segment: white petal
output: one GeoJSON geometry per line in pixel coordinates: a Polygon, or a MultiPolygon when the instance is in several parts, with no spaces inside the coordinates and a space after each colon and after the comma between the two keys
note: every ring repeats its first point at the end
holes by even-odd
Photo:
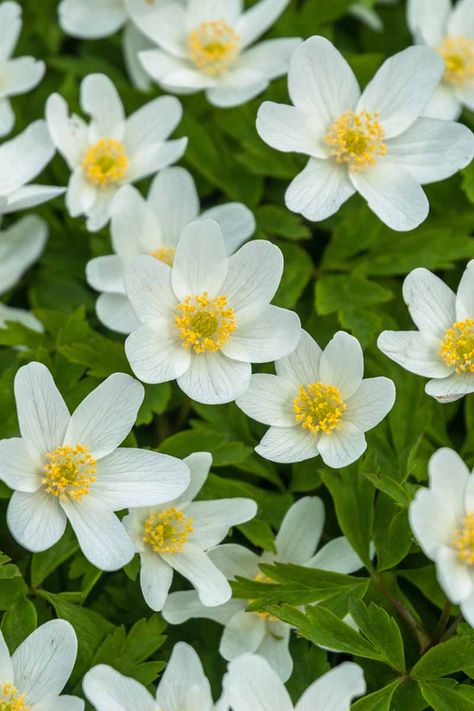
{"type": "Polygon", "coordinates": [[[158,219],[162,234],[163,240],[166,245],[176,245],[183,229],[199,215],[199,199],[194,181],[190,173],[182,167],[173,167],[162,170],[153,181],[149,192],[148,199],[151,208],[158,219]]]}
{"type": "Polygon", "coordinates": [[[320,363],[320,378],[323,383],[337,387],[340,391],[343,399],[348,399],[358,390],[362,381],[364,365],[362,349],[358,340],[354,337],[340,330],[330,341],[322,353],[320,363]]]}
{"type": "Polygon", "coordinates": [[[91,116],[90,136],[92,141],[96,141],[103,137],[123,139],[125,114],[122,103],[115,86],[111,80],[104,74],[89,74],[82,80],[80,91],[80,100],[83,111],[91,116]]]}
{"type": "Polygon", "coordinates": [[[450,0],[408,0],[407,7],[407,20],[410,30],[416,41],[425,43],[433,47],[437,47],[442,43],[447,27],[447,22],[451,9],[451,4],[450,0]]]}
{"type": "Polygon", "coordinates": [[[288,208],[294,212],[302,214],[306,219],[313,221],[320,221],[329,217],[338,211],[342,204],[348,200],[355,192],[355,188],[349,179],[347,169],[334,161],[311,158],[302,172],[293,179],[288,188],[285,195],[285,201],[288,208]]]}
{"type": "Polygon", "coordinates": [[[71,217],[76,217],[82,214],[88,214],[91,210],[98,197],[98,193],[96,187],[85,178],[82,168],[78,167],[71,174],[66,194],[66,206],[71,217]]]}
{"type": "Polygon", "coordinates": [[[223,20],[232,25],[237,21],[243,10],[243,4],[242,0],[189,0],[187,11],[190,25],[194,26],[206,21],[210,21],[223,18],[223,20]]]}
{"type": "Polygon", "coordinates": [[[302,153],[317,158],[326,158],[328,154],[327,145],[324,145],[322,129],[315,121],[313,114],[309,108],[299,108],[267,101],[260,106],[257,116],[257,130],[261,138],[270,146],[283,152],[293,152],[302,153]]]}
{"type": "Polygon", "coordinates": [[[253,578],[258,574],[259,570],[258,565],[261,560],[257,554],[241,545],[235,544],[224,544],[216,547],[208,552],[209,557],[214,564],[223,572],[228,579],[233,579],[237,576],[249,578],[253,578]]]}
{"type": "Polygon", "coordinates": [[[60,195],[64,194],[66,188],[61,187],[37,185],[26,185],[16,190],[8,195],[6,207],[2,209],[3,214],[7,214],[39,205],[51,200],[60,195]]]}
{"type": "MultiPolygon", "coordinates": [[[[457,87],[456,86],[455,95],[457,100],[471,110],[474,110],[474,82],[471,81],[470,83],[457,87]]],[[[462,107],[459,112],[461,114],[462,107]]]]}
{"type": "Polygon", "coordinates": [[[3,2],[0,6],[0,62],[9,58],[15,49],[22,26],[22,8],[15,2],[3,2]]]}
{"type": "Polygon", "coordinates": [[[142,254],[151,253],[163,243],[161,226],[151,207],[136,188],[130,185],[125,185],[117,192],[112,205],[111,228],[112,243],[115,252],[122,257],[130,258],[142,254]]]}
{"type": "Polygon", "coordinates": [[[141,325],[135,315],[127,297],[121,294],[101,294],[96,303],[96,310],[98,318],[105,326],[114,331],[127,335],[136,329],[141,325]]]}
{"type": "Polygon", "coordinates": [[[161,556],[150,550],[146,550],[140,553],[141,562],[140,577],[140,584],[143,596],[148,606],[155,611],[161,611],[167,599],[173,576],[173,570],[167,563],[162,560],[161,556]]]}
{"type": "MultiPolygon", "coordinates": [[[[78,697],[67,695],[62,695],[53,698],[49,697],[45,700],[34,705],[34,711],[84,711],[84,701],[78,697]]],[[[108,711],[113,711],[109,707],[108,711]]]]}
{"type": "Polygon", "coordinates": [[[301,330],[299,316],[294,312],[271,305],[268,305],[251,320],[240,326],[237,317],[237,328],[224,345],[221,351],[228,357],[241,361],[259,363],[280,359],[294,350],[298,342],[301,330]]]}
{"type": "MultiPolygon", "coordinates": [[[[134,87],[143,92],[147,93],[151,91],[152,86],[152,82],[139,61],[138,53],[153,46],[149,39],[139,30],[137,24],[135,22],[126,22],[122,37],[122,48],[127,72],[134,87]]],[[[148,4],[145,0],[147,7],[152,11],[154,10],[153,6],[148,4]]],[[[142,0],[137,1],[142,3],[142,0]]]]}
{"type": "Polygon", "coordinates": [[[178,125],[182,116],[182,107],[180,102],[176,97],[168,96],[162,96],[142,106],[126,120],[125,145],[128,153],[132,154],[143,149],[149,149],[151,145],[165,141],[178,125]]]}
{"type": "Polygon", "coordinates": [[[192,399],[205,404],[221,404],[233,401],[245,392],[249,384],[251,373],[251,368],[250,364],[232,360],[219,352],[205,353],[192,355],[189,369],[177,379],[179,387],[192,399]]]}
{"type": "Polygon", "coordinates": [[[6,195],[20,188],[39,174],[54,155],[54,146],[50,138],[46,122],[41,119],[31,124],[20,134],[11,140],[2,144],[0,148],[0,195],[6,195]]]}
{"type": "Polygon", "coordinates": [[[468,264],[464,272],[458,287],[456,299],[456,319],[460,321],[471,318],[474,313],[474,260],[471,260],[468,264]]]}
{"type": "Polygon", "coordinates": [[[225,537],[232,526],[241,524],[253,519],[257,511],[257,505],[252,499],[242,498],[231,498],[206,501],[192,502],[186,509],[186,514],[193,520],[193,531],[188,538],[190,542],[206,550],[219,544],[225,537]]]}
{"type": "Polygon", "coordinates": [[[440,56],[428,47],[417,46],[407,48],[386,60],[365,89],[358,103],[357,110],[361,111],[365,110],[371,113],[378,112],[378,120],[382,126],[387,138],[397,136],[410,127],[421,114],[430,99],[435,88],[440,82],[444,68],[444,63],[440,56]]]}
{"type": "Polygon", "coordinates": [[[173,323],[161,318],[142,325],[129,335],[125,343],[125,351],[134,374],[145,383],[161,383],[181,377],[189,371],[192,363],[190,352],[183,347],[178,339],[176,329],[173,323]]]}
{"type": "Polygon", "coordinates": [[[292,463],[306,460],[318,456],[319,452],[318,447],[319,437],[297,426],[291,428],[271,426],[255,450],[259,454],[263,457],[272,461],[280,463],[292,463]]]}
{"type": "Polygon", "coordinates": [[[174,646],[172,654],[158,686],[156,698],[158,704],[165,709],[186,709],[189,696],[189,692],[192,687],[198,687],[204,689],[206,700],[200,705],[190,705],[189,708],[193,708],[197,711],[211,709],[212,703],[209,683],[206,678],[199,657],[191,646],[183,642],[179,642],[174,646]]]}
{"type": "Polygon", "coordinates": [[[173,319],[176,314],[177,300],[172,290],[171,283],[171,270],[169,266],[151,256],[144,255],[133,258],[125,272],[125,287],[127,295],[138,318],[143,322],[159,318],[173,319]]]}
{"type": "Polygon", "coordinates": [[[427,377],[447,377],[453,370],[445,365],[439,355],[441,343],[427,334],[416,331],[385,331],[380,334],[377,343],[378,347],[383,353],[409,371],[427,377]]]}
{"type": "Polygon", "coordinates": [[[94,187],[95,197],[92,204],[85,213],[87,216],[86,227],[91,232],[95,232],[105,227],[111,218],[111,210],[114,198],[118,189],[114,186],[100,190],[94,187]]]}
{"type": "Polygon", "coordinates": [[[221,230],[217,223],[211,220],[198,220],[189,224],[183,231],[177,247],[171,276],[173,289],[176,295],[181,301],[190,295],[199,295],[207,292],[210,298],[219,294],[229,268],[229,263],[221,230]]]}
{"type": "Polygon", "coordinates": [[[354,425],[343,420],[340,429],[335,430],[329,434],[322,433],[318,445],[319,451],[324,462],[328,466],[332,468],[340,468],[345,467],[353,463],[363,454],[367,447],[367,444],[363,433],[354,425]]]}
{"type": "Polygon", "coordinates": [[[35,330],[41,333],[44,329],[41,323],[31,312],[13,307],[6,306],[0,303],[0,327],[3,328],[8,321],[20,323],[30,329],[35,330]]]}
{"type": "Polygon", "coordinates": [[[194,452],[183,460],[188,467],[190,472],[190,482],[188,487],[182,495],[175,500],[174,505],[178,508],[187,504],[195,498],[203,486],[208,476],[212,463],[212,455],[208,452],[194,452]]]}
{"type": "Polygon", "coordinates": [[[327,672],[309,687],[297,703],[294,711],[328,711],[347,711],[355,697],[363,695],[366,690],[363,669],[359,666],[351,662],[345,662],[327,672]]]}
{"type": "Polygon", "coordinates": [[[98,502],[91,496],[86,495],[83,499],[77,502],[73,501],[64,502],[62,505],[77,537],[79,544],[84,555],[90,563],[100,569],[108,572],[118,570],[128,563],[133,558],[135,551],[131,540],[128,536],[124,527],[115,514],[102,504],[98,502]]]}
{"type": "Polygon", "coordinates": [[[306,331],[302,330],[297,348],[289,355],[277,361],[275,365],[277,374],[290,381],[298,388],[303,384],[309,384],[319,381],[319,369],[322,350],[313,338],[306,331]]]}
{"type": "Polygon", "coordinates": [[[79,38],[90,39],[105,37],[115,33],[125,21],[126,17],[122,0],[102,0],[99,6],[95,0],[62,0],[59,6],[59,20],[61,27],[66,33],[79,38]]]}
{"type": "Polygon", "coordinates": [[[239,397],[236,403],[241,410],[248,416],[267,425],[274,425],[282,427],[292,427],[295,423],[293,404],[296,394],[294,384],[281,377],[263,373],[252,375],[249,388],[244,394],[239,397]]]}
{"type": "Polygon", "coordinates": [[[442,545],[452,545],[454,532],[461,524],[462,518],[459,514],[461,501],[461,492],[456,492],[460,501],[456,507],[451,508],[449,498],[446,503],[440,495],[435,490],[419,489],[409,509],[409,515],[410,525],[416,539],[427,557],[434,561],[437,552],[442,545]]]}
{"type": "Polygon", "coordinates": [[[214,565],[203,551],[198,547],[187,542],[179,553],[163,555],[164,560],[191,583],[196,589],[203,605],[213,607],[224,603],[231,598],[232,591],[228,582],[225,577],[214,565]]]}
{"type": "Polygon", "coordinates": [[[472,374],[468,373],[459,374],[453,373],[449,376],[440,380],[430,380],[425,387],[425,392],[435,398],[440,402],[445,403],[453,402],[468,394],[474,392],[474,378],[472,374]]]}
{"type": "Polygon", "coordinates": [[[43,364],[34,362],[19,369],[15,378],[15,395],[21,436],[34,445],[40,454],[45,454],[61,445],[69,422],[70,416],[66,405],[54,382],[50,372],[43,364]]]}
{"type": "Polygon", "coordinates": [[[75,166],[80,162],[88,147],[88,140],[87,125],[83,119],[75,115],[70,118],[68,105],[64,98],[58,94],[51,94],[47,100],[45,113],[49,132],[56,147],[66,160],[71,168],[75,166]]]}
{"type": "Polygon", "coordinates": [[[43,464],[42,456],[29,444],[27,440],[19,438],[8,439],[0,440],[0,479],[6,483],[9,487],[16,490],[30,493],[36,491],[40,486],[40,476],[38,476],[38,469],[40,472],[43,464]]]}
{"type": "Polygon", "coordinates": [[[117,255],[106,255],[94,258],[87,263],[86,270],[86,277],[89,285],[96,290],[112,293],[124,294],[124,271],[125,261],[117,255]]]}
{"type": "MultiPolygon", "coordinates": [[[[268,79],[263,79],[257,80],[253,76],[251,83],[240,85],[236,87],[224,84],[214,87],[209,88],[206,93],[208,100],[212,105],[223,108],[229,108],[238,106],[251,100],[263,92],[268,86],[268,79]]],[[[255,70],[245,70],[243,69],[239,72],[252,72],[254,76],[255,70]]]]}
{"type": "Polygon", "coordinates": [[[224,625],[239,611],[244,609],[246,605],[245,601],[232,599],[222,605],[215,607],[206,607],[202,605],[195,590],[188,590],[170,594],[163,609],[162,614],[165,620],[171,624],[180,624],[190,619],[195,618],[209,619],[218,623],[224,625]]]}
{"type": "Polygon", "coordinates": [[[271,667],[278,675],[282,681],[287,681],[291,675],[293,670],[293,662],[289,647],[289,641],[291,629],[288,625],[279,621],[267,622],[267,631],[262,642],[257,651],[257,654],[267,660],[271,667]]]}
{"type": "Polygon", "coordinates": [[[451,602],[458,604],[472,595],[474,591],[474,581],[469,567],[465,562],[460,559],[458,551],[451,547],[441,546],[436,553],[436,559],[438,580],[446,595],[451,602]]]}
{"type": "Polygon", "coordinates": [[[346,538],[343,536],[333,539],[327,543],[309,560],[304,564],[308,567],[345,574],[350,574],[355,572],[364,566],[364,564],[355,552],[346,538]]]}
{"type": "Polygon", "coordinates": [[[234,711],[277,711],[293,711],[293,705],[283,683],[275,672],[264,659],[256,655],[245,654],[237,658],[229,664],[228,673],[224,678],[225,697],[234,711]]]}
{"type": "Polygon", "coordinates": [[[15,539],[26,549],[35,552],[39,552],[47,549],[54,545],[63,535],[66,525],[66,517],[61,509],[57,497],[44,493],[43,489],[32,493],[15,492],[10,499],[7,511],[7,525],[15,539]]]}
{"type": "Polygon", "coordinates": [[[448,25],[448,33],[451,35],[460,35],[474,40],[474,18],[473,20],[474,9],[473,0],[459,0],[454,7],[450,15],[448,25]]]}
{"type": "Polygon", "coordinates": [[[201,216],[205,219],[212,219],[218,223],[221,228],[228,256],[232,254],[254,233],[256,226],[254,215],[246,206],[241,203],[227,203],[215,207],[205,211],[201,216]]]}
{"type": "Polygon", "coordinates": [[[7,291],[16,285],[23,274],[39,257],[43,251],[46,242],[48,231],[46,223],[38,217],[33,215],[28,215],[12,225],[7,229],[0,232],[0,293],[7,291]]]}
{"type": "Polygon", "coordinates": [[[0,677],[3,683],[14,683],[14,674],[10,654],[5,640],[3,634],[0,630],[0,677]]]}
{"type": "Polygon", "coordinates": [[[287,74],[289,65],[290,58],[302,41],[298,38],[279,38],[268,40],[260,43],[248,49],[240,55],[238,62],[238,66],[243,68],[250,69],[261,72],[267,79],[273,79],[287,74]]]}
{"type": "Polygon", "coordinates": [[[230,619],[224,628],[219,647],[219,652],[224,659],[230,661],[247,652],[253,653],[256,652],[263,639],[265,632],[265,621],[257,615],[244,611],[240,611],[230,619]]]}
{"type": "Polygon", "coordinates": [[[323,529],[325,516],[324,505],[321,499],[317,497],[303,497],[291,506],[285,515],[275,540],[278,561],[303,565],[313,556],[319,542],[323,529]]]}
{"type": "Polygon", "coordinates": [[[127,173],[127,180],[133,182],[144,178],[178,161],[183,155],[187,147],[188,139],[185,137],[180,139],[170,140],[144,147],[133,156],[131,158],[127,173]]]}
{"type": "Polygon", "coordinates": [[[187,58],[187,48],[186,44],[187,32],[187,19],[185,9],[177,2],[165,4],[152,18],[148,18],[146,23],[140,22],[140,28],[152,41],[165,51],[175,57],[187,58]]]}
{"type": "Polygon", "coordinates": [[[430,100],[423,111],[423,116],[428,118],[448,120],[454,120],[458,119],[462,112],[462,105],[461,101],[458,97],[459,88],[455,88],[451,85],[441,83],[436,88],[430,100]]]}
{"type": "Polygon", "coordinates": [[[4,96],[16,96],[27,92],[34,88],[41,80],[45,72],[45,67],[44,62],[37,60],[32,57],[19,57],[7,62],[4,68],[4,74],[0,92],[4,96]]]}
{"type": "Polygon", "coordinates": [[[370,209],[390,228],[397,231],[408,231],[414,229],[422,223],[428,215],[429,209],[428,200],[419,183],[407,170],[383,161],[363,172],[352,172],[350,176],[354,186],[366,200],[370,209]]]}
{"type": "Polygon", "coordinates": [[[95,459],[102,458],[117,448],[125,438],[132,428],[144,397],[144,387],[130,376],[122,373],[116,373],[110,376],[84,399],[73,413],[65,436],[64,443],[74,445],[81,443],[86,444],[95,459]]]}
{"type": "Polygon", "coordinates": [[[97,711],[132,711],[138,707],[141,711],[156,711],[156,701],[145,687],[133,678],[125,676],[109,666],[100,664],[89,670],[83,678],[83,687],[85,695],[97,711]]]}
{"type": "Polygon", "coordinates": [[[347,401],[347,409],[344,414],[344,419],[355,425],[363,432],[370,430],[383,420],[393,407],[395,400],[396,393],[393,381],[385,377],[377,377],[363,380],[359,388],[347,401]]]}
{"type": "MultiPolygon", "coordinates": [[[[163,83],[166,77],[174,74],[179,71],[192,73],[192,70],[187,70],[189,64],[185,58],[180,58],[173,54],[169,53],[165,50],[153,48],[154,49],[145,50],[138,52],[138,58],[142,66],[149,76],[159,83],[163,83]]],[[[166,33],[167,31],[161,22],[160,17],[160,27],[166,33]]],[[[199,78],[201,75],[196,69],[194,73],[199,78]]],[[[210,83],[203,78],[205,85],[210,83]]],[[[181,28],[177,28],[180,35],[181,35],[181,28]]],[[[171,37],[169,32],[166,37],[171,37]]]]}
{"type": "Polygon", "coordinates": [[[77,653],[77,639],[73,628],[70,623],[64,620],[52,620],[40,626],[21,643],[12,656],[15,686],[26,694],[27,705],[39,703],[49,696],[55,696],[59,694],[67,683],[75,662],[77,653]]]}
{"type": "Polygon", "coordinates": [[[90,493],[101,500],[105,506],[115,511],[128,507],[135,507],[159,505],[166,503],[175,499],[183,493],[189,485],[189,469],[180,459],[152,451],[127,448],[119,448],[98,462],[96,480],[91,487],[90,493]]]}
{"type": "Polygon", "coordinates": [[[456,320],[455,302],[456,298],[453,292],[440,278],[423,268],[416,268],[406,277],[403,287],[403,297],[414,322],[421,332],[431,338],[436,337],[439,341],[443,340],[447,329],[451,327],[456,320]]]}
{"type": "Polygon", "coordinates": [[[8,135],[11,131],[15,123],[15,115],[8,99],[0,99],[0,136],[2,137],[8,135]]]}
{"type": "Polygon", "coordinates": [[[467,598],[467,599],[462,601],[461,606],[461,611],[465,619],[471,627],[474,623],[474,593],[467,598]]]}

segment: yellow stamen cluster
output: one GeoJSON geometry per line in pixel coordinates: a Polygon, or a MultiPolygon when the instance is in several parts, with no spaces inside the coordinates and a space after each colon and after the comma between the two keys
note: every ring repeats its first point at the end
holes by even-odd
{"type": "Polygon", "coordinates": [[[174,261],[175,251],[176,251],[175,247],[171,246],[161,246],[153,251],[150,255],[170,266],[172,266],[174,261]]]}
{"type": "Polygon", "coordinates": [[[81,164],[86,177],[88,181],[101,188],[106,188],[119,182],[125,175],[127,171],[129,161],[124,146],[120,141],[113,139],[103,138],[89,148],[84,157],[81,164]]]}
{"type": "Polygon", "coordinates": [[[192,518],[186,516],[174,507],[164,511],[152,513],[146,520],[144,524],[144,528],[143,541],[151,546],[153,550],[158,553],[172,554],[181,551],[188,538],[189,534],[193,532],[193,522],[192,518]]]}
{"type": "MultiPolygon", "coordinates": [[[[258,573],[255,577],[254,581],[262,583],[271,584],[276,582],[268,576],[262,573],[258,573]]],[[[277,621],[277,618],[265,611],[253,613],[258,615],[261,619],[272,622],[277,621]]],[[[253,601],[254,600],[249,600],[250,605],[253,601]]]]}
{"type": "Polygon", "coordinates": [[[438,51],[445,63],[444,81],[450,84],[461,86],[474,80],[474,40],[461,36],[448,36],[438,51]]]}
{"type": "Polygon", "coordinates": [[[19,694],[18,690],[10,683],[0,684],[0,711],[28,711],[31,707],[26,704],[25,698],[25,694],[19,694]]]}
{"type": "Polygon", "coordinates": [[[219,351],[237,327],[235,316],[232,308],[227,306],[227,298],[222,295],[210,299],[206,291],[202,295],[189,296],[178,305],[179,314],[175,317],[177,326],[179,330],[183,346],[188,349],[193,349],[197,354],[219,351]]]}
{"type": "Polygon", "coordinates": [[[455,531],[453,545],[457,549],[459,558],[464,562],[470,565],[474,564],[474,514],[468,514],[463,520],[463,528],[455,531]]]}
{"type": "Polygon", "coordinates": [[[371,114],[365,110],[359,113],[348,111],[341,115],[330,127],[326,137],[326,141],[332,149],[331,153],[338,163],[346,163],[351,171],[363,171],[368,167],[376,164],[378,157],[386,156],[387,148],[383,141],[385,134],[383,129],[379,122],[377,113],[371,114]]]}
{"type": "Polygon", "coordinates": [[[440,355],[445,364],[450,367],[454,367],[456,373],[474,373],[474,320],[470,319],[454,323],[452,327],[447,330],[440,351],[440,355]]]}
{"type": "Polygon", "coordinates": [[[340,391],[337,387],[324,384],[320,382],[316,382],[306,386],[301,385],[297,396],[294,400],[294,411],[296,420],[304,429],[309,431],[314,434],[321,432],[330,434],[338,427],[343,414],[348,407],[342,398],[340,391]]]}
{"type": "Polygon", "coordinates": [[[215,20],[201,23],[198,28],[189,33],[187,41],[190,58],[196,67],[206,75],[214,77],[224,74],[234,62],[239,53],[240,45],[240,37],[231,26],[223,20],[215,20]]]}
{"type": "Polygon", "coordinates": [[[96,480],[96,461],[89,452],[87,446],[81,444],[74,446],[62,446],[53,451],[46,454],[46,463],[43,468],[44,475],[41,481],[47,493],[63,499],[78,501],[88,494],[90,485],[96,480]]]}

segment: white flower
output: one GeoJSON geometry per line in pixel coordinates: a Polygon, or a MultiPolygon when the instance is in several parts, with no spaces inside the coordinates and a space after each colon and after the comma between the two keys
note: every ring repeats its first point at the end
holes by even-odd
{"type": "Polygon", "coordinates": [[[8,229],[0,231],[0,294],[7,292],[15,286],[25,272],[40,256],[45,246],[48,231],[46,223],[38,217],[33,215],[28,215],[9,227],[8,229]]]}
{"type": "Polygon", "coordinates": [[[49,130],[53,141],[72,171],[66,197],[66,205],[72,217],[86,214],[88,230],[95,231],[106,225],[110,218],[112,200],[120,186],[139,180],[178,160],[184,153],[188,139],[167,140],[181,119],[182,109],[180,102],[174,97],[162,96],[146,104],[126,119],[121,100],[114,85],[108,77],[102,74],[90,74],[81,83],[81,108],[92,118],[89,125],[77,115],[69,116],[66,101],[57,94],[50,95],[46,107],[46,114],[49,130]]]}
{"type": "MultiPolygon", "coordinates": [[[[358,570],[363,564],[344,537],[333,539],[316,553],[323,529],[325,515],[323,502],[318,497],[304,497],[290,507],[285,516],[275,540],[276,554],[266,552],[260,556],[239,545],[225,544],[209,552],[210,560],[231,580],[238,576],[265,582],[269,579],[258,569],[261,563],[270,564],[276,561],[348,574],[358,570]]],[[[235,598],[220,606],[212,608],[202,606],[195,591],[184,591],[170,594],[162,613],[166,621],[173,624],[180,624],[191,618],[204,618],[216,621],[225,626],[219,647],[220,655],[229,661],[246,652],[256,653],[265,658],[284,682],[292,674],[293,664],[289,649],[290,626],[266,613],[247,612],[248,601],[235,598]]]]}
{"type": "Polygon", "coordinates": [[[5,327],[8,322],[17,322],[33,330],[40,332],[44,330],[41,323],[33,314],[26,310],[18,308],[10,307],[0,302],[0,329],[5,327]]]}
{"type": "Polygon", "coordinates": [[[64,192],[64,188],[59,188],[54,186],[32,185],[27,184],[39,174],[50,161],[54,155],[55,149],[48,132],[46,121],[40,120],[34,122],[21,133],[14,138],[0,145],[0,215],[35,206],[45,202],[64,192]]]}
{"type": "Polygon", "coordinates": [[[83,682],[84,693],[93,706],[98,711],[165,711],[217,711],[218,705],[214,705],[209,682],[206,677],[198,656],[192,647],[180,641],[174,647],[169,661],[158,685],[155,697],[141,684],[137,680],[123,675],[108,665],[96,665],[85,676],[83,682]]]}
{"type": "Polygon", "coordinates": [[[0,4],[0,29],[1,33],[0,44],[0,137],[8,134],[14,126],[15,117],[8,98],[25,93],[34,88],[41,80],[45,72],[44,62],[36,60],[32,57],[26,56],[12,59],[11,56],[15,48],[22,25],[21,8],[17,3],[8,1],[0,4]]]}
{"type": "Polygon", "coordinates": [[[114,512],[130,506],[140,506],[149,503],[162,504],[173,499],[185,489],[189,482],[189,471],[184,463],[172,457],[140,449],[117,448],[131,429],[144,396],[143,387],[130,376],[120,373],[112,375],[87,396],[71,415],[47,368],[39,363],[31,363],[19,369],[15,379],[15,393],[21,438],[0,440],[0,478],[14,490],[7,511],[7,524],[15,539],[28,550],[35,552],[48,549],[60,539],[69,520],[85,556],[94,566],[107,571],[118,569],[130,561],[134,554],[134,547],[123,526],[114,512]]]}
{"type": "MultiPolygon", "coordinates": [[[[133,186],[124,186],[117,194],[112,208],[111,232],[113,249],[116,254],[92,259],[87,266],[87,280],[92,287],[102,292],[96,306],[98,316],[102,323],[113,330],[128,334],[140,325],[125,294],[124,275],[125,269],[135,255],[149,254],[172,265],[177,244],[182,231],[189,223],[200,216],[199,198],[192,176],[183,167],[166,168],[158,174],[152,183],[147,201],[133,186]]],[[[255,231],[255,220],[250,210],[240,203],[228,203],[202,212],[202,218],[212,218],[221,226],[228,254],[233,253],[255,231]]]]}
{"type": "Polygon", "coordinates": [[[456,119],[461,115],[463,105],[474,111],[474,0],[458,0],[453,8],[450,0],[408,0],[407,11],[408,24],[415,42],[428,45],[438,52],[444,63],[444,73],[441,81],[424,111],[424,115],[440,119],[456,119]]]}
{"type": "Polygon", "coordinates": [[[419,544],[427,557],[435,562],[439,584],[451,602],[460,605],[462,613],[470,625],[474,626],[474,476],[456,452],[443,447],[431,457],[429,464],[429,488],[420,488],[409,508],[409,519],[412,530],[419,544]]]}
{"type": "Polygon", "coordinates": [[[208,476],[212,460],[210,453],[201,452],[192,454],[184,460],[191,470],[191,480],[189,486],[180,497],[164,505],[132,509],[123,521],[141,559],[140,583],[145,602],[154,610],[159,611],[165,604],[175,571],[189,580],[198,593],[201,603],[206,606],[221,605],[231,597],[231,588],[226,578],[209,558],[207,551],[216,546],[223,540],[232,526],[246,522],[255,516],[257,508],[253,499],[237,498],[193,502],[208,476]]]}
{"type": "Polygon", "coordinates": [[[280,250],[269,242],[261,240],[249,242],[229,258],[220,226],[212,219],[194,221],[184,229],[177,247],[172,267],[150,256],[135,256],[127,270],[125,282],[126,292],[135,313],[142,325],[128,336],[125,345],[126,354],[134,372],[143,382],[158,383],[176,379],[179,386],[189,397],[199,402],[213,404],[232,401],[247,389],[251,373],[251,362],[264,362],[287,355],[295,348],[300,334],[300,323],[297,314],[270,304],[279,284],[283,269],[283,258],[280,250]]]}
{"type": "Polygon", "coordinates": [[[17,648],[11,657],[2,633],[0,631],[0,662],[1,670],[0,693],[0,708],[15,711],[67,711],[84,711],[84,701],[74,696],[60,694],[69,678],[77,656],[77,639],[73,628],[66,620],[53,620],[43,624],[28,636],[17,648]]]}
{"type": "Polygon", "coordinates": [[[363,694],[366,689],[363,672],[360,666],[350,662],[343,663],[320,676],[303,694],[295,706],[282,682],[266,661],[257,655],[245,654],[230,663],[224,679],[224,698],[234,711],[350,711],[351,703],[354,698],[363,694]]]}
{"type": "Polygon", "coordinates": [[[228,107],[240,105],[255,97],[267,88],[271,80],[283,75],[287,72],[290,56],[299,43],[299,39],[274,39],[252,46],[255,41],[268,30],[290,2],[287,0],[261,0],[244,13],[242,0],[189,0],[186,7],[177,2],[166,3],[156,14],[156,22],[150,25],[142,24],[141,29],[160,47],[139,53],[139,57],[145,69],[165,90],[177,93],[191,93],[204,90],[209,101],[215,106],[228,107]]]}
{"type": "Polygon", "coordinates": [[[425,386],[426,393],[446,404],[474,391],[474,259],[466,267],[456,294],[441,279],[424,268],[416,268],[406,277],[403,287],[403,297],[418,331],[383,331],[376,343],[382,352],[410,372],[432,379],[425,386]]]}
{"type": "Polygon", "coordinates": [[[338,332],[323,351],[307,332],[303,331],[296,351],[275,363],[276,374],[253,374],[248,392],[237,398],[237,405],[249,416],[258,421],[271,426],[256,449],[260,455],[272,461],[284,463],[298,462],[320,455],[327,466],[335,468],[345,467],[358,459],[367,447],[364,433],[377,425],[392,408],[395,398],[395,388],[392,381],[384,377],[363,379],[364,366],[362,349],[357,339],[344,332],[338,332]]]}
{"type": "Polygon", "coordinates": [[[355,192],[359,192],[379,218],[392,229],[402,231],[414,229],[428,216],[429,204],[421,185],[447,178],[470,162],[474,154],[474,136],[468,128],[459,124],[420,117],[442,75],[443,65],[441,58],[428,47],[412,47],[387,59],[362,94],[352,70],[337,49],[324,37],[312,37],[296,50],[291,60],[288,78],[290,96],[294,106],[266,102],[260,107],[257,118],[257,130],[264,141],[278,150],[305,154],[310,157],[306,167],[290,184],[285,197],[288,208],[314,221],[322,220],[334,214],[355,192]]]}

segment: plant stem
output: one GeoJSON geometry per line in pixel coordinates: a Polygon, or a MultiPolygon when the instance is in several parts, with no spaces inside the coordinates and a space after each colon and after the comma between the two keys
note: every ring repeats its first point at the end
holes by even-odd
{"type": "Polygon", "coordinates": [[[431,640],[429,635],[424,628],[414,617],[408,609],[397,599],[386,585],[381,580],[378,575],[374,575],[374,581],[379,589],[391,604],[400,617],[406,622],[418,644],[420,651],[422,655],[429,645],[431,640]]]}
{"type": "Polygon", "coordinates": [[[431,641],[429,647],[435,646],[440,640],[442,636],[446,629],[451,613],[453,606],[452,602],[446,601],[445,605],[437,625],[432,635],[431,641]]]}

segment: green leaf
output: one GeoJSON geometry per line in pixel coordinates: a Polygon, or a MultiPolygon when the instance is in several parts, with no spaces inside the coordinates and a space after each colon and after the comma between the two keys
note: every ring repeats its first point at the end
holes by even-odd
{"type": "Polygon", "coordinates": [[[391,300],[393,296],[392,292],[376,283],[363,278],[347,275],[323,275],[316,283],[316,310],[321,315],[325,315],[339,311],[345,311],[348,307],[352,310],[356,307],[365,307],[391,300]]]}
{"type": "Polygon", "coordinates": [[[388,497],[383,494],[378,496],[375,513],[374,540],[377,553],[377,569],[381,571],[391,569],[406,557],[412,545],[412,534],[408,519],[408,512],[406,508],[402,509],[388,497]]]}
{"type": "Polygon", "coordinates": [[[427,651],[415,665],[410,674],[413,678],[421,681],[433,679],[453,674],[464,669],[464,668],[473,666],[474,652],[474,638],[468,635],[464,635],[454,637],[445,642],[439,644],[427,651]]]}
{"type": "Polygon", "coordinates": [[[280,285],[274,299],[275,305],[285,308],[293,308],[297,303],[310,280],[314,269],[312,261],[307,252],[297,245],[291,244],[280,243],[280,249],[282,250],[285,262],[285,268],[280,285]]]}
{"type": "Polygon", "coordinates": [[[459,687],[457,686],[451,688],[439,682],[424,682],[419,685],[424,698],[434,711],[473,711],[473,700],[465,697],[458,691],[459,687]]]}
{"type": "Polygon", "coordinates": [[[392,698],[395,692],[398,688],[402,680],[398,679],[387,686],[366,696],[352,704],[351,709],[353,711],[390,711],[392,698]]]}
{"type": "Polygon", "coordinates": [[[405,672],[405,658],[402,637],[398,626],[394,619],[385,610],[374,603],[370,603],[368,607],[360,600],[353,599],[349,601],[349,611],[355,623],[361,632],[380,654],[380,658],[397,671],[405,672]]]}
{"type": "Polygon", "coordinates": [[[28,635],[36,629],[37,623],[37,615],[36,610],[32,602],[25,597],[20,597],[15,604],[6,611],[2,620],[1,629],[11,655],[19,645],[28,635]]]}
{"type": "Polygon", "coordinates": [[[307,239],[311,237],[311,232],[305,224],[300,216],[290,212],[284,208],[273,204],[259,206],[255,213],[258,226],[265,234],[268,237],[276,236],[294,240],[307,239]]]}
{"type": "Polygon", "coordinates": [[[75,553],[79,548],[76,537],[72,529],[68,527],[65,533],[57,543],[45,551],[38,553],[32,554],[31,575],[31,584],[35,588],[42,584],[44,580],[75,553]]]}

